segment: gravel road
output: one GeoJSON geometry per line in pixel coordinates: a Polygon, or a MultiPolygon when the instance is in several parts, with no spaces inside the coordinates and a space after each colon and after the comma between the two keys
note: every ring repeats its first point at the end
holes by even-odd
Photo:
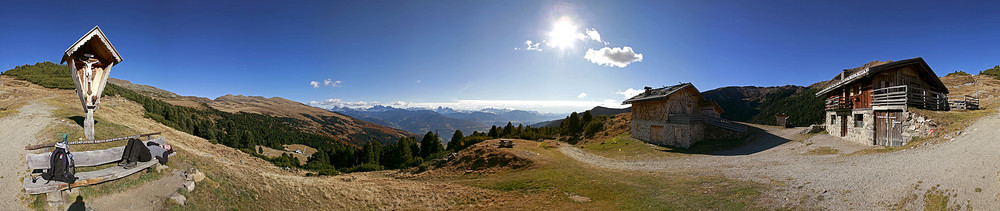
{"type": "Polygon", "coordinates": [[[842,155],[868,147],[828,135],[817,135],[802,141],[792,141],[801,128],[786,129],[782,128],[756,127],[767,132],[743,147],[716,155],[699,155],[657,160],[617,160],[593,155],[569,145],[564,145],[559,149],[569,157],[596,167],[625,170],[656,171],[672,171],[681,170],[722,174],[728,177],[774,184],[777,188],[766,193],[771,201],[767,204],[780,207],[817,207],[838,210],[854,209],[859,210],[879,210],[890,209],[892,204],[902,204],[903,210],[923,209],[923,196],[932,187],[949,194],[949,207],[955,207],[994,210],[1000,209],[1000,166],[996,161],[1000,160],[1000,130],[992,129],[1000,124],[1000,115],[993,115],[979,120],[953,141],[887,153],[846,156],[842,155]],[[810,155],[805,152],[823,146],[838,149],[841,154],[829,155],[810,155]],[[913,194],[920,198],[907,200],[913,194]]]}
{"type": "Polygon", "coordinates": [[[44,129],[55,120],[48,114],[54,108],[38,101],[18,108],[19,113],[0,119],[0,139],[3,143],[3,147],[0,147],[0,181],[4,185],[0,185],[0,210],[26,210],[27,208],[22,203],[21,196],[27,196],[22,191],[22,182],[21,178],[27,176],[28,172],[25,168],[25,154],[32,152],[24,149],[24,146],[36,143],[38,139],[35,135],[44,129]]]}

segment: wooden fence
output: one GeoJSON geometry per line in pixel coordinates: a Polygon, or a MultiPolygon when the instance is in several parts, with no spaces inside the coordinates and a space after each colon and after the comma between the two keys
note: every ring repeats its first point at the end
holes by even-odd
{"type": "Polygon", "coordinates": [[[956,110],[975,110],[979,109],[979,99],[972,96],[965,95],[963,96],[948,96],[949,108],[956,110]]]}

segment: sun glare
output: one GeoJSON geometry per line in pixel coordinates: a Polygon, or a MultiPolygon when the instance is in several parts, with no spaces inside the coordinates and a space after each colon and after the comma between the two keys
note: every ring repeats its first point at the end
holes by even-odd
{"type": "Polygon", "coordinates": [[[552,31],[548,33],[550,43],[555,46],[564,49],[568,47],[572,47],[574,42],[578,37],[577,27],[573,22],[571,18],[565,16],[558,19],[553,25],[552,31]]]}

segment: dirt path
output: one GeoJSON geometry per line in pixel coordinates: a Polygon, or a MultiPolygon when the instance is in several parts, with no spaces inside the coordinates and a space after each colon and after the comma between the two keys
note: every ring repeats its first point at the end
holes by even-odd
{"type": "Polygon", "coordinates": [[[24,145],[35,144],[40,137],[34,136],[39,132],[46,128],[54,119],[49,116],[49,112],[55,108],[45,104],[35,101],[35,102],[18,108],[19,113],[0,119],[0,142],[4,143],[0,150],[0,181],[4,185],[0,185],[0,210],[26,210],[27,208],[22,203],[21,197],[27,195],[22,192],[22,183],[21,178],[27,176],[28,174],[25,168],[25,154],[32,152],[23,149],[24,145]]]}
{"type": "Polygon", "coordinates": [[[170,169],[164,171],[164,176],[158,180],[149,182],[137,187],[128,189],[121,192],[94,199],[83,199],[87,207],[91,207],[97,210],[155,210],[162,209],[166,207],[165,203],[168,196],[184,186],[181,185],[184,181],[182,171],[170,169]]]}
{"type": "Polygon", "coordinates": [[[835,155],[806,155],[809,150],[824,146],[837,149],[842,153],[855,151],[866,147],[828,135],[818,135],[803,141],[792,141],[799,129],[761,128],[774,136],[764,136],[735,151],[754,149],[752,153],[720,153],[733,155],[697,155],[674,159],[630,161],[611,159],[590,154],[572,146],[564,145],[559,149],[566,155],[579,161],[602,168],[629,170],[656,171],[690,170],[722,174],[731,177],[778,185],[777,189],[769,193],[776,200],[771,203],[780,206],[811,206],[838,209],[889,209],[891,204],[903,204],[902,209],[923,209],[923,196],[933,187],[949,197],[949,205],[979,209],[994,210],[1000,207],[1000,163],[1000,130],[990,129],[1000,124],[1000,116],[996,115],[981,119],[953,141],[890,153],[845,156],[835,155]],[[776,145],[763,150],[755,149],[762,145],[776,145]]]}

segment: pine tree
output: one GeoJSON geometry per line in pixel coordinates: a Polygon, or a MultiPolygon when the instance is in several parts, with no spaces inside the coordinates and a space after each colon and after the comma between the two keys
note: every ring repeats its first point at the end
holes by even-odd
{"type": "Polygon", "coordinates": [[[423,138],[420,146],[421,150],[420,151],[421,157],[427,158],[431,155],[433,155],[440,152],[442,147],[438,138],[433,132],[428,132],[423,138]]]}
{"type": "Polygon", "coordinates": [[[493,126],[492,127],[488,133],[488,137],[489,136],[493,138],[498,138],[498,133],[497,128],[495,125],[493,126]]]}
{"type": "Polygon", "coordinates": [[[579,115],[575,112],[573,112],[567,120],[567,132],[571,135],[575,135],[579,130],[581,126],[580,124],[580,120],[579,115]]]}
{"type": "Polygon", "coordinates": [[[460,150],[465,147],[465,143],[464,145],[462,138],[463,140],[464,136],[461,130],[456,130],[448,145],[447,149],[456,152],[460,150]]]}
{"type": "Polygon", "coordinates": [[[580,126],[584,126],[591,122],[593,119],[593,117],[590,110],[586,110],[588,111],[583,112],[580,126]]]}
{"type": "Polygon", "coordinates": [[[501,137],[508,137],[513,135],[513,130],[514,128],[511,122],[507,122],[509,123],[503,128],[503,135],[502,133],[501,137]]]}

